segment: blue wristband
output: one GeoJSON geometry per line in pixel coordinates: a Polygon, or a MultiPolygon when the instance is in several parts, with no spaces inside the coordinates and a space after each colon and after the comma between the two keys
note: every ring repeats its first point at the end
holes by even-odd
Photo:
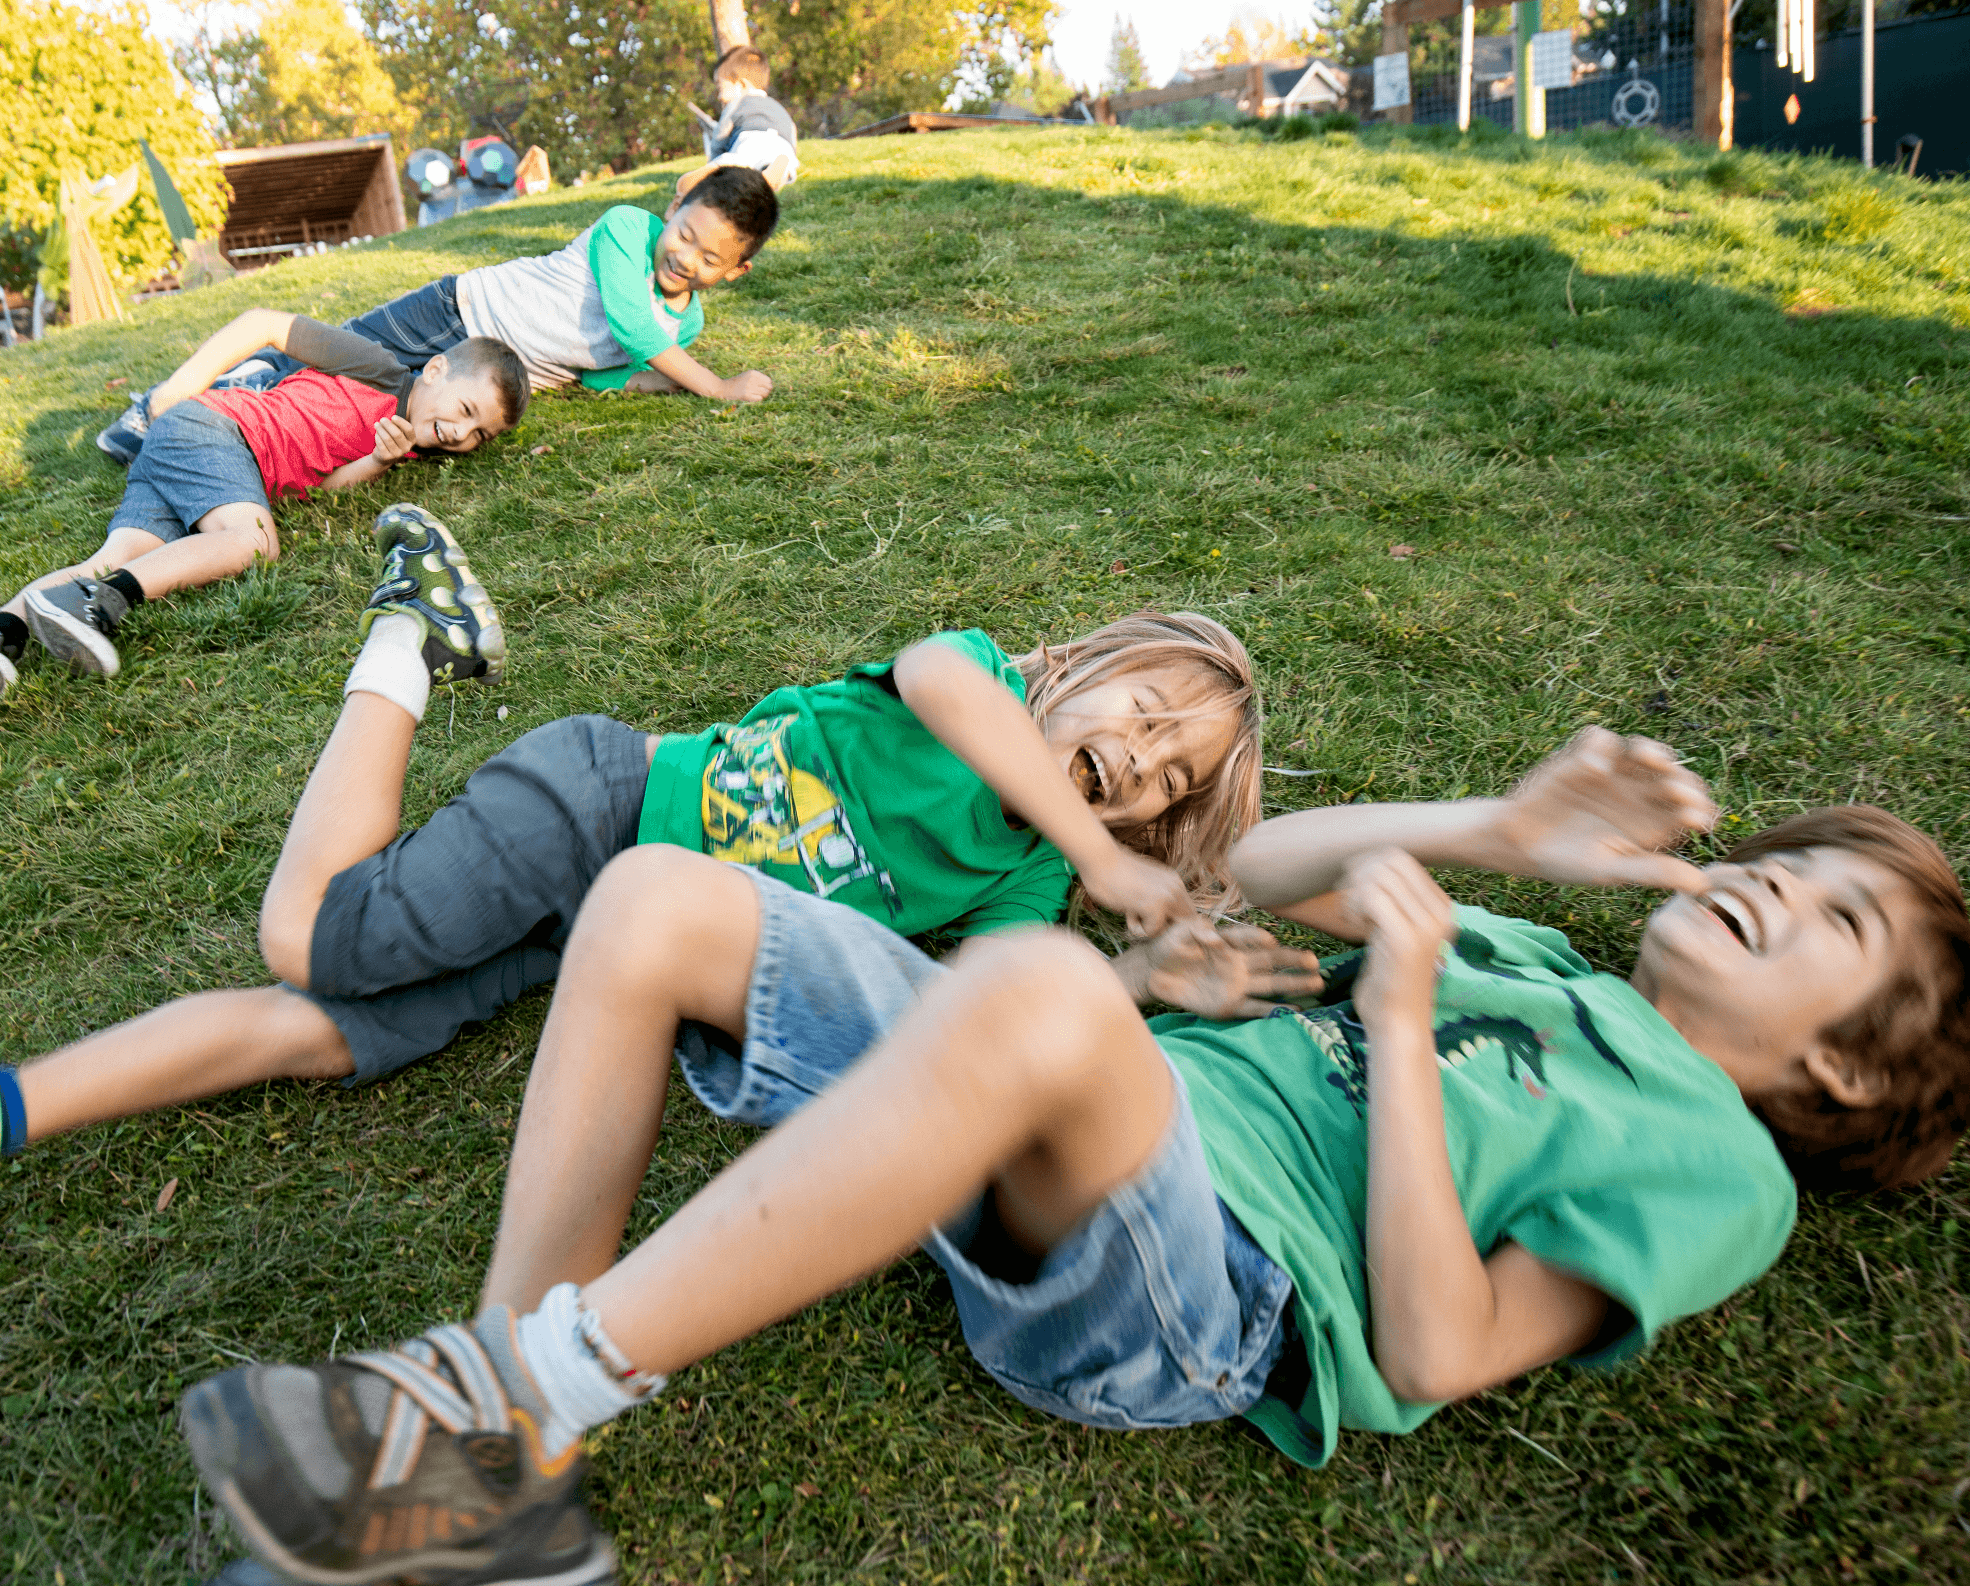
{"type": "Polygon", "coordinates": [[[18,1154],[26,1145],[26,1120],[24,1104],[15,1069],[8,1067],[0,1067],[0,1155],[9,1156],[18,1154]]]}

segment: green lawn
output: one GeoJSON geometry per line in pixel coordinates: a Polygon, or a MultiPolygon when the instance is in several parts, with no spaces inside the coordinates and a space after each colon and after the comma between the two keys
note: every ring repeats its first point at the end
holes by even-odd
{"type": "MultiPolygon", "coordinates": [[[[730,413],[691,399],[547,397],[487,452],[283,510],[278,568],[140,612],[115,684],[72,680],[36,658],[0,710],[0,1057],[13,1063],[186,990],[259,982],[254,911],[301,782],[333,719],[370,575],[368,520],[391,499],[414,496],[457,528],[503,608],[515,651],[505,686],[435,698],[413,759],[407,817],[418,820],[519,731],[577,710],[680,730],[734,715],[779,682],[819,680],[941,625],[984,625],[1012,650],[1150,603],[1215,612],[1251,644],[1267,686],[1269,762],[1318,774],[1268,780],[1269,805],[1493,791],[1585,720],[1667,736],[1715,786],[1732,835],[1816,802],[1885,802],[1970,860],[1970,556],[1970,193],[1809,160],[1713,155],[1638,135],[1518,140],[1339,133],[1277,144],[1222,130],[1147,135],[1095,129],[819,143],[754,276],[710,299],[704,359],[773,374],[770,402],[730,413]]],[[[936,1270],[919,1259],[683,1376],[663,1404],[601,1435],[595,1500],[636,1581],[1881,1581],[1969,1576],[1970,1168],[1919,1192],[1807,1207],[1787,1258],[1762,1282],[1612,1377],[1553,1369],[1445,1413],[1407,1440],[1350,1434],[1326,1471],[1300,1471],[1229,1424],[1174,1434],[1098,1435],[1023,1411],[968,1362],[936,1270]]],[[[468,1313],[495,1225],[506,1149],[547,998],[537,995],[442,1057],[367,1092],[284,1084],[51,1142],[0,1170],[0,1569],[23,1581],[178,1586],[230,1555],[173,1427],[178,1391],[238,1357],[314,1358],[468,1313]]],[[[122,485],[90,440],[123,400],[249,303],[342,318],[448,270],[558,246],[612,201],[663,202],[670,176],[649,171],[278,269],[0,357],[0,585],[92,550],[122,485]]],[[[1465,895],[1564,924],[1600,963],[1624,967],[1644,899],[1476,883],[1465,895]]],[[[746,1142],[682,1096],[638,1216],[653,1223],[746,1142]]]]}

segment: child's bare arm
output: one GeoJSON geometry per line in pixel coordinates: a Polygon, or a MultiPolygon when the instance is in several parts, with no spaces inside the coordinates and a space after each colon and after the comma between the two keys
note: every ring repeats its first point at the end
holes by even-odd
{"type": "Polygon", "coordinates": [[[1359,857],[1346,872],[1347,907],[1368,926],[1368,955],[1352,1000],[1368,1036],[1368,1110],[1367,1261],[1375,1360],[1392,1393],[1411,1402],[1437,1402],[1465,1397],[1590,1345],[1605,1322],[1609,1300],[1597,1287],[1547,1265],[1509,1241],[1485,1258],[1471,1236],[1448,1159],[1432,1019],[1437,953],[1455,931],[1451,902],[1410,854],[1392,849],[1359,857]]]}
{"type": "Polygon", "coordinates": [[[172,406],[209,388],[213,381],[241,360],[270,345],[283,352],[287,351],[287,338],[296,318],[295,314],[257,307],[246,311],[206,339],[176,371],[151,392],[150,413],[155,418],[172,406]]]}
{"type": "Polygon", "coordinates": [[[1073,863],[1090,898],[1125,915],[1132,934],[1145,937],[1194,912],[1182,881],[1171,869],[1119,845],[1060,767],[1041,732],[1021,702],[979,666],[945,644],[925,643],[910,647],[896,662],[893,675],[901,700],[936,737],[996,792],[1007,810],[1040,831],[1073,863]]]}
{"type": "Polygon", "coordinates": [[[322,479],[320,489],[341,489],[368,482],[379,477],[412,449],[415,429],[407,418],[391,414],[375,426],[376,445],[371,455],[340,466],[322,479]]]}
{"type": "Polygon", "coordinates": [[[1351,920],[1334,891],[1347,864],[1358,855],[1385,847],[1400,848],[1428,867],[1475,869],[1586,884],[1637,884],[1689,892],[1701,888],[1701,873],[1692,864],[1660,851],[1689,831],[1707,829],[1717,813],[1702,782],[1663,744],[1591,727],[1533,769],[1509,797],[1436,803],[1334,806],[1278,817],[1255,828],[1232,852],[1232,870],[1252,903],[1348,939],[1362,939],[1361,922],[1351,920]]]}
{"type": "Polygon", "coordinates": [[[759,371],[747,371],[728,380],[720,377],[693,358],[683,348],[671,347],[651,361],[649,368],[663,375],[680,388],[700,396],[733,403],[763,401],[774,387],[770,377],[759,371]]]}
{"type": "Polygon", "coordinates": [[[1134,945],[1111,960],[1112,967],[1138,1003],[1159,1002],[1216,1020],[1263,1018],[1282,1000],[1316,996],[1324,987],[1317,954],[1281,946],[1270,933],[1249,924],[1214,925],[1196,916],[1174,924],[1149,941],[1134,945]]]}

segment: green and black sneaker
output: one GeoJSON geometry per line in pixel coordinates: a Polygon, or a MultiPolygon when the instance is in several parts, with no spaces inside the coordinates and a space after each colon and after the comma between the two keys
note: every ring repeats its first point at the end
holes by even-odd
{"type": "MultiPolygon", "coordinates": [[[[423,1586],[611,1586],[617,1579],[614,1550],[588,1519],[580,1493],[587,1464],[579,1440],[548,1458],[539,1436],[550,1412],[519,1351],[512,1312],[497,1306],[472,1326],[439,1326],[397,1348],[304,1366],[254,1364],[235,1368],[191,1387],[181,1402],[181,1423],[200,1473],[258,1559],[279,1581],[356,1586],[414,1581],[423,1586]]],[[[252,1582],[255,1571],[236,1565],[235,1578],[252,1582]]]]}
{"type": "Polygon", "coordinates": [[[478,581],[455,537],[438,519],[413,504],[401,503],[386,508],[375,521],[374,535],[381,558],[381,578],[359,621],[365,637],[377,616],[392,612],[419,620],[424,632],[423,652],[433,683],[453,683],[477,678],[495,684],[503,678],[506,645],[503,629],[489,594],[478,581]]]}

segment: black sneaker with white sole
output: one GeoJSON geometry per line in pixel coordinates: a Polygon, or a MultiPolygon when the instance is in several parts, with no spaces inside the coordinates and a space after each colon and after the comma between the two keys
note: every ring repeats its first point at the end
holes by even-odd
{"type": "Polygon", "coordinates": [[[119,626],[131,608],[120,592],[104,581],[79,576],[67,584],[31,589],[25,595],[25,619],[34,637],[75,670],[113,677],[120,671],[120,657],[113,641],[119,626]]]}
{"type": "Polygon", "coordinates": [[[423,654],[434,684],[478,679],[497,684],[503,677],[506,652],[505,634],[490,596],[479,582],[456,539],[443,523],[414,504],[400,503],[388,507],[376,519],[373,534],[381,558],[380,579],[360,620],[360,630],[365,636],[378,616],[394,612],[417,618],[423,630],[423,654]]]}
{"type": "Polygon", "coordinates": [[[126,468],[133,463],[143,446],[151,420],[149,401],[150,394],[147,390],[132,398],[123,414],[99,432],[95,442],[101,451],[126,468]]]}
{"type": "Polygon", "coordinates": [[[588,1467],[579,1440],[548,1458],[540,1435],[551,1414],[519,1351],[513,1313],[496,1306],[473,1325],[436,1327],[394,1351],[364,1354],[305,1367],[254,1364],[229,1370],[191,1388],[181,1402],[181,1423],[200,1473],[260,1562],[286,1580],[314,1586],[375,1586],[408,1578],[428,1586],[600,1586],[615,1579],[615,1553],[588,1520],[579,1491],[588,1467]]]}

